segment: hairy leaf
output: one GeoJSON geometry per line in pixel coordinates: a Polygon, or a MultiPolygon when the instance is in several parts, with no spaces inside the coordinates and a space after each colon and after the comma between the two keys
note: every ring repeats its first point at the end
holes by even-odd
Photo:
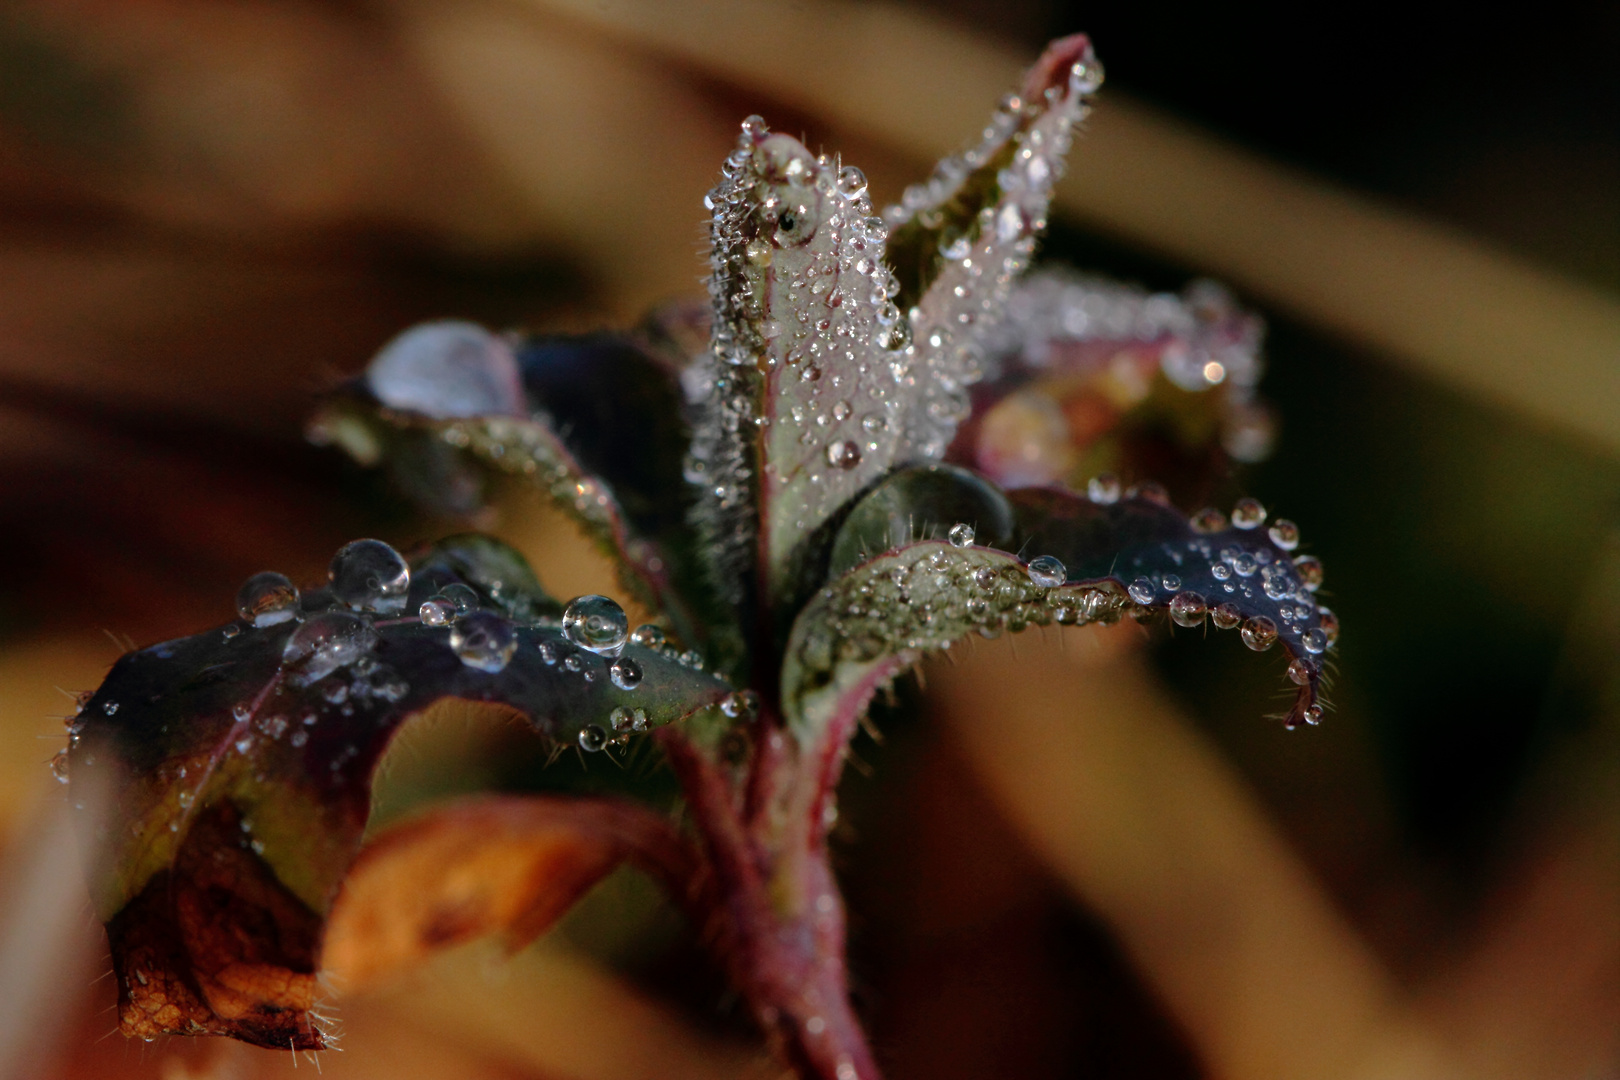
{"type": "Polygon", "coordinates": [[[824,527],[849,499],[901,461],[942,457],[956,423],[968,412],[966,388],[980,370],[983,339],[1013,278],[1026,266],[1084,94],[1095,87],[1099,72],[1082,37],[1056,44],[1031,73],[1024,98],[1008,102],[983,145],[942,165],[932,185],[885,219],[873,216],[861,171],[812,154],[791,137],[771,133],[757,117],[747,122],[720,185],[710,193],[713,343],[706,365],[708,410],[699,426],[694,458],[708,477],[704,520],[737,601],[763,558],[766,602],[781,605],[799,593],[804,565],[818,562],[824,527]],[[898,278],[886,261],[889,229],[897,228],[898,278]],[[757,515],[750,514],[749,493],[756,493],[757,515]]]}
{"type": "Polygon", "coordinates": [[[1087,112],[1087,99],[1102,83],[1102,69],[1083,34],[1053,42],[1027,76],[1021,94],[1007,97],[991,119],[979,144],[940,163],[929,181],[908,189],[900,204],[884,212],[893,237],[888,256],[898,272],[901,306],[907,310],[912,340],[896,378],[916,385],[906,402],[899,460],[941,458],[958,425],[971,412],[967,388],[983,376],[987,336],[1004,316],[1009,290],[1030,261],[1038,235],[1045,229],[1052,188],[1061,175],[1074,127],[1087,112]]]}
{"type": "Polygon", "coordinates": [[[307,1010],[322,920],[358,847],[368,813],[372,771],[402,722],[446,698],[488,704],[524,718],[541,736],[594,751],[611,739],[682,718],[722,700],[730,687],[658,648],[628,643],[617,661],[581,647],[560,626],[555,602],[540,592],[521,556],[485,538],[463,537],[424,551],[409,580],[389,577],[386,546],[369,540],[340,551],[330,586],[297,597],[284,580],[251,579],[238,599],[245,617],[224,627],[139,650],[120,659],[76,719],[69,765],[74,788],[99,794],[107,808],[96,820],[92,891],[98,913],[108,924],[119,981],[121,1024],[130,1035],[208,1029],[267,1045],[319,1046],[307,1010]]]}
{"type": "Polygon", "coordinates": [[[782,678],[784,714],[802,741],[820,739],[824,731],[848,729],[876,689],[927,651],[943,648],[972,631],[989,635],[1055,623],[1069,625],[1115,620],[1128,611],[1142,615],[1166,607],[1181,626],[1201,626],[1207,617],[1220,628],[1239,630],[1246,644],[1263,651],[1279,641],[1292,660],[1288,674],[1299,690],[1284,722],[1290,726],[1319,720],[1322,655],[1337,635],[1337,618],[1314,602],[1321,566],[1309,556],[1296,563],[1289,554],[1299,539],[1293,524],[1281,521],[1263,529],[1264,510],[1248,499],[1238,506],[1239,528],[1211,509],[1188,519],[1159,499],[1099,491],[1095,500],[1056,490],[1028,489],[1010,493],[1017,554],[977,546],[963,533],[952,541],[917,541],[872,559],[830,582],[799,615],[790,641],[782,678]]]}

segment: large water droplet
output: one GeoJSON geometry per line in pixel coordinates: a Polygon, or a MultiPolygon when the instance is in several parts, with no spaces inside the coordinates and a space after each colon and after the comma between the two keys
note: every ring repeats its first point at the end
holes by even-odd
{"type": "Polygon", "coordinates": [[[1325,631],[1319,628],[1311,628],[1302,634],[1301,643],[1306,652],[1313,654],[1322,654],[1329,645],[1328,636],[1325,631]]]}
{"type": "Polygon", "coordinates": [[[1324,577],[1323,566],[1320,560],[1314,556],[1307,555],[1298,557],[1294,561],[1295,567],[1306,589],[1314,592],[1322,585],[1324,577]]]}
{"type": "Polygon", "coordinates": [[[507,665],[517,648],[517,634],[511,622],[492,612],[481,612],[468,613],[456,621],[450,633],[449,642],[451,648],[465,665],[489,673],[501,672],[507,665]]]}
{"type": "Polygon", "coordinates": [[[957,523],[950,528],[948,535],[949,542],[955,547],[961,548],[971,546],[975,540],[975,531],[973,527],[965,523],[957,523]]]}
{"type": "Polygon", "coordinates": [[[369,622],[350,612],[334,611],[320,614],[301,624],[289,638],[283,650],[282,662],[296,671],[298,679],[305,684],[313,683],[367,655],[377,645],[378,635],[369,622]]]}
{"type": "Polygon", "coordinates": [[[1310,684],[1314,671],[1313,667],[1303,659],[1296,658],[1289,664],[1288,675],[1291,681],[1297,685],[1305,686],[1310,684]]]}
{"type": "Polygon", "coordinates": [[[457,582],[445,585],[438,595],[451,602],[454,606],[458,614],[464,614],[480,608],[480,598],[475,590],[464,584],[457,582]]]}
{"type": "Polygon", "coordinates": [[[1111,505],[1119,501],[1122,491],[1121,482],[1115,474],[1105,473],[1091,478],[1088,482],[1087,491],[1088,497],[1091,502],[1102,505],[1111,505]]]}
{"type": "Polygon", "coordinates": [[[1266,651],[1276,642],[1278,634],[1276,625],[1270,618],[1263,616],[1255,616],[1245,621],[1240,632],[1243,643],[1249,648],[1256,651],[1266,651]]]}
{"type": "Polygon", "coordinates": [[[1298,546],[1300,539],[1300,532],[1298,526],[1289,519],[1278,519],[1270,527],[1269,534],[1274,544],[1285,551],[1292,551],[1298,546]]]}
{"type": "Polygon", "coordinates": [[[1231,521],[1233,526],[1240,529],[1253,529],[1264,523],[1267,516],[1267,512],[1264,506],[1257,500],[1250,497],[1246,497],[1238,500],[1232,512],[1231,521]]]}
{"type": "Polygon", "coordinates": [[[1152,603],[1156,597],[1157,591],[1153,582],[1145,577],[1138,577],[1130,585],[1127,590],[1132,600],[1139,604],[1148,605],[1152,603]]]}
{"type": "Polygon", "coordinates": [[[860,463],[862,456],[858,444],[850,440],[842,440],[828,445],[826,451],[826,457],[829,464],[834,467],[843,470],[853,469],[860,463]]]}
{"type": "Polygon", "coordinates": [[[428,626],[439,627],[449,625],[456,617],[458,613],[454,603],[444,597],[433,597],[422,603],[418,612],[421,622],[428,626]]]}
{"type": "Polygon", "coordinates": [[[623,608],[609,597],[591,594],[578,597],[570,601],[563,613],[563,632],[571,642],[589,651],[608,656],[617,656],[626,642],[628,635],[628,620],[623,608]]]}
{"type": "Polygon", "coordinates": [[[410,584],[410,572],[404,558],[391,546],[381,540],[363,539],[347,544],[336,553],[329,567],[330,590],[338,600],[353,609],[384,614],[398,614],[404,611],[410,584]]]}
{"type": "Polygon", "coordinates": [[[405,331],[383,347],[368,367],[365,381],[383,406],[443,419],[496,415],[522,415],[526,410],[517,362],[507,342],[474,323],[455,321],[427,323],[405,331]]]}
{"type": "Polygon", "coordinates": [[[1215,626],[1220,629],[1230,629],[1236,627],[1243,619],[1241,611],[1235,604],[1228,602],[1219,605],[1211,610],[1210,617],[1215,626]]]}
{"type": "Polygon", "coordinates": [[[1066,581],[1067,571],[1063,563],[1054,556],[1047,555],[1035,558],[1028,564],[1027,573],[1031,581],[1038,586],[1051,587],[1062,585],[1066,581]]]}
{"type": "Polygon", "coordinates": [[[590,724],[582,728],[578,735],[578,745],[587,752],[597,752],[603,750],[608,740],[607,732],[600,726],[595,724],[590,724]]]}
{"type": "Polygon", "coordinates": [[[1316,609],[1321,628],[1324,632],[1327,644],[1332,645],[1337,641],[1340,631],[1340,621],[1337,615],[1325,606],[1321,606],[1316,609]]]}
{"type": "Polygon", "coordinates": [[[867,181],[863,173],[859,168],[852,166],[846,166],[840,170],[837,180],[837,191],[847,199],[854,199],[864,194],[867,188],[867,181]]]}
{"type": "Polygon", "coordinates": [[[640,665],[634,660],[627,656],[621,656],[614,660],[610,667],[610,677],[615,686],[624,690],[634,690],[640,685],[643,675],[640,665]]]}
{"type": "Polygon", "coordinates": [[[666,636],[662,628],[654,624],[639,625],[629,639],[632,643],[641,646],[651,648],[660,648],[665,644],[666,636]]]}
{"type": "Polygon", "coordinates": [[[236,595],[236,607],[240,617],[261,628],[292,620],[298,613],[299,591],[289,578],[279,573],[266,571],[256,574],[246,580],[236,595]]]}
{"type": "Polygon", "coordinates": [[[1193,627],[1201,625],[1207,612],[1207,605],[1203,596],[1193,592],[1180,592],[1173,597],[1169,606],[1171,618],[1176,624],[1185,627],[1193,627]]]}
{"type": "Polygon", "coordinates": [[[1221,511],[1212,507],[1206,507],[1196,512],[1190,519],[1190,524],[1194,531],[1199,533],[1210,534],[1224,531],[1228,524],[1226,517],[1221,511]]]}

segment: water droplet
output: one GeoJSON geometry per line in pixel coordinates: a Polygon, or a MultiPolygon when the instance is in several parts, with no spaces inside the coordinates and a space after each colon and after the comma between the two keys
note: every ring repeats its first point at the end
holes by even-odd
{"type": "Polygon", "coordinates": [[[65,784],[69,782],[69,755],[67,749],[61,749],[53,756],[50,762],[51,773],[57,782],[65,784]]]}
{"type": "Polygon", "coordinates": [[[848,419],[853,410],[851,404],[847,401],[838,401],[833,405],[832,412],[833,418],[840,423],[848,419]]]}
{"type": "Polygon", "coordinates": [[[1314,671],[1313,667],[1303,659],[1296,658],[1289,664],[1288,675],[1291,681],[1297,685],[1305,686],[1310,684],[1314,671]]]}
{"type": "Polygon", "coordinates": [[[1088,51],[1084,57],[1073,65],[1070,72],[1069,86],[1072,93],[1078,95],[1089,95],[1095,93],[1102,85],[1105,77],[1103,67],[1100,61],[1088,51]]]}
{"type": "Polygon", "coordinates": [[[301,624],[288,639],[282,654],[283,663],[295,669],[300,680],[306,685],[320,680],[335,671],[354,662],[370,652],[377,644],[378,636],[375,630],[366,620],[350,612],[334,611],[320,614],[301,624]]]}
{"type": "Polygon", "coordinates": [[[332,594],[341,602],[355,610],[397,615],[404,610],[410,583],[409,568],[402,556],[391,546],[379,540],[363,539],[347,544],[337,552],[328,568],[332,594]]]}
{"type": "Polygon", "coordinates": [[[957,523],[950,528],[948,535],[949,542],[955,547],[961,548],[971,546],[975,539],[975,531],[973,527],[965,523],[957,523]]]}
{"type": "Polygon", "coordinates": [[[1235,604],[1228,602],[1219,605],[1211,610],[1210,617],[1215,626],[1220,629],[1230,629],[1238,626],[1243,619],[1241,611],[1235,604]]]}
{"type": "Polygon", "coordinates": [[[1270,526],[1269,535],[1274,544],[1285,551],[1292,551],[1297,547],[1300,540],[1300,532],[1298,526],[1289,519],[1278,519],[1270,526]]]}
{"type": "Polygon", "coordinates": [[[1324,578],[1323,565],[1317,557],[1309,555],[1304,555],[1294,559],[1294,565],[1306,589],[1313,592],[1320,588],[1324,578]]]}
{"type": "Polygon", "coordinates": [[[606,746],[608,739],[607,733],[600,725],[590,724],[582,728],[578,735],[578,745],[587,752],[599,752],[606,746]]]}
{"type": "Polygon", "coordinates": [[[610,666],[610,678],[614,685],[623,690],[634,690],[640,685],[643,675],[640,665],[634,660],[627,656],[619,656],[610,666]]]}
{"type": "Polygon", "coordinates": [[[240,588],[236,597],[236,606],[239,616],[260,628],[278,624],[293,619],[298,613],[299,591],[289,578],[277,572],[261,572],[247,579],[240,588]]]}
{"type": "Polygon", "coordinates": [[[110,717],[116,714],[119,708],[119,704],[115,701],[108,701],[103,704],[102,709],[104,714],[110,717]]]}
{"type": "Polygon", "coordinates": [[[1169,609],[1172,620],[1178,625],[1185,627],[1193,627],[1201,625],[1207,612],[1207,605],[1203,596],[1193,592],[1183,592],[1175,594],[1170,603],[1169,609]]]}
{"type": "Polygon", "coordinates": [[[1303,716],[1307,724],[1314,726],[1319,724],[1323,716],[1323,707],[1319,704],[1312,704],[1305,709],[1303,716]]]}
{"type": "Polygon", "coordinates": [[[628,633],[628,619],[622,607],[609,597],[593,594],[577,597],[570,601],[563,613],[562,629],[568,639],[580,647],[601,655],[617,656],[627,641],[628,633]]]}
{"type": "Polygon", "coordinates": [[[241,633],[241,628],[232,623],[223,628],[223,638],[228,641],[236,637],[241,633]]]}
{"type": "Polygon", "coordinates": [[[1241,577],[1251,577],[1257,572],[1259,565],[1257,560],[1253,553],[1246,551],[1240,551],[1235,554],[1230,563],[1233,570],[1241,577]]]}
{"type": "Polygon", "coordinates": [[[648,648],[659,648],[664,645],[666,638],[665,633],[661,627],[651,623],[638,626],[630,637],[631,643],[648,648]]]}
{"type": "Polygon", "coordinates": [[[837,191],[847,199],[856,199],[867,191],[867,181],[863,173],[859,168],[852,166],[846,166],[840,170],[837,180],[837,191]]]}
{"type": "Polygon", "coordinates": [[[1111,505],[1119,501],[1122,491],[1121,482],[1115,474],[1105,473],[1092,478],[1088,481],[1087,494],[1091,502],[1102,505],[1111,505]]]}
{"type": "Polygon", "coordinates": [[[1328,645],[1332,645],[1337,641],[1340,631],[1340,621],[1335,613],[1325,606],[1317,607],[1317,616],[1328,645]]]}
{"type": "Polygon", "coordinates": [[[517,648],[517,634],[511,622],[491,612],[473,612],[457,620],[450,632],[449,645],[465,665],[489,673],[500,672],[506,667],[517,648]]]}
{"type": "Polygon", "coordinates": [[[850,440],[844,440],[827,445],[826,451],[826,459],[831,466],[843,470],[853,469],[860,463],[862,455],[858,444],[850,440]]]}
{"type": "MultiPolygon", "coordinates": [[[[772,260],[772,248],[770,243],[762,237],[756,237],[747,243],[745,250],[745,255],[749,262],[758,266],[768,266],[772,260]]],[[[735,354],[727,354],[728,360],[734,355],[740,356],[745,354],[739,352],[735,354]]]]}
{"type": "Polygon", "coordinates": [[[245,722],[251,716],[252,710],[251,706],[245,702],[237,702],[232,709],[232,714],[235,721],[239,722],[245,722]]]}
{"type": "Polygon", "coordinates": [[[1028,564],[1027,573],[1030,580],[1038,586],[1051,587],[1062,585],[1066,581],[1067,571],[1063,563],[1055,557],[1047,555],[1035,558],[1028,564]]]}
{"type": "Polygon", "coordinates": [[[1163,589],[1170,592],[1175,592],[1181,588],[1182,582],[1179,576],[1171,573],[1166,573],[1161,576],[1160,583],[1163,589]]]}
{"type": "Polygon", "coordinates": [[[1304,632],[1301,637],[1301,643],[1306,652],[1313,654],[1320,654],[1325,651],[1329,643],[1327,633],[1319,628],[1313,628],[1304,632]]]}
{"type": "Polygon", "coordinates": [[[549,667],[556,664],[558,657],[558,651],[556,646],[551,642],[544,641],[539,644],[538,649],[539,654],[543,662],[549,667]]]}
{"type": "Polygon", "coordinates": [[[445,586],[437,595],[452,602],[458,614],[463,614],[476,610],[480,607],[480,597],[474,589],[462,583],[456,582],[445,586]]]}
{"type": "Polygon", "coordinates": [[[1249,648],[1255,651],[1266,651],[1276,642],[1278,634],[1276,625],[1270,618],[1263,616],[1254,616],[1245,621],[1240,632],[1243,643],[1249,648]]]}
{"type": "Polygon", "coordinates": [[[755,691],[745,689],[728,694],[721,702],[720,706],[721,710],[727,717],[735,719],[752,717],[757,711],[759,706],[759,696],[755,691]]]}
{"type": "Polygon", "coordinates": [[[1157,593],[1156,587],[1151,580],[1145,577],[1138,577],[1130,585],[1127,590],[1132,600],[1139,604],[1146,605],[1151,604],[1155,598],[1157,593]]]}
{"type": "Polygon", "coordinates": [[[1128,497],[1136,498],[1162,506],[1170,506],[1170,499],[1167,489],[1160,483],[1153,481],[1147,481],[1133,486],[1127,493],[1128,497]]]}
{"type": "Polygon", "coordinates": [[[1238,500],[1233,509],[1231,517],[1231,522],[1234,527],[1241,529],[1253,529],[1264,523],[1268,514],[1264,506],[1258,500],[1247,497],[1238,500]]]}
{"type": "Polygon", "coordinates": [[[434,597],[422,603],[419,609],[419,619],[426,625],[434,627],[440,627],[448,625],[454,620],[457,614],[456,604],[442,597],[434,597]]]}
{"type": "Polygon", "coordinates": [[[575,673],[581,672],[584,668],[584,663],[579,654],[575,653],[570,653],[564,658],[563,663],[564,668],[569,671],[575,673]]]}
{"type": "Polygon", "coordinates": [[[1206,507],[1196,512],[1190,519],[1190,525],[1195,532],[1207,534],[1217,533],[1225,530],[1229,526],[1226,517],[1221,511],[1212,507],[1206,507]]]}

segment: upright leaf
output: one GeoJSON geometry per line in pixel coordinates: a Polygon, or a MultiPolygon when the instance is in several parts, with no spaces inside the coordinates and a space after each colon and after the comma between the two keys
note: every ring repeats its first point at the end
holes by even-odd
{"type": "Polygon", "coordinates": [[[899,460],[942,457],[958,424],[970,414],[969,386],[983,377],[987,335],[1003,319],[1007,298],[1016,278],[1028,267],[1039,234],[1045,229],[1052,188],[1061,175],[1074,128],[1087,111],[1087,99],[1102,83],[1102,69],[1083,34],[1053,42],[1027,76],[1021,94],[1004,98],[975,147],[939,163],[930,181],[907,190],[900,204],[884,211],[892,236],[889,257],[899,276],[901,305],[907,309],[912,339],[896,377],[915,388],[906,400],[899,460]]]}

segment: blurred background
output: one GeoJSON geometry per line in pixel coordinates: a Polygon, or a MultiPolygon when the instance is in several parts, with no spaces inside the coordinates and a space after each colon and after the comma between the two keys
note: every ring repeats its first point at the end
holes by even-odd
{"type": "MultiPolygon", "coordinates": [[[[885,200],[970,136],[1050,36],[1088,31],[1109,73],[1089,134],[1078,140],[1042,256],[1163,289],[1206,275],[1226,282],[1270,324],[1263,394],[1281,418],[1274,456],[1220,481],[1300,523],[1345,627],[1327,722],[1292,734],[1272,722],[1284,665],[1219,636],[1081,632],[981,645],[884,705],[843,788],[838,857],[852,909],[852,970],[879,1057],[893,1077],[1620,1077],[1620,79],[1620,7],[1555,0],[1497,19],[1439,3],[1271,5],[666,0],[86,1],[0,5],[0,994],[0,1076],[260,1077],[314,1064],[209,1040],[130,1044],[111,1034],[113,992],[46,763],[64,741],[60,718],[122,650],[224,621],[238,582],[264,568],[315,581],[339,542],[366,534],[403,544],[452,527],[414,516],[379,479],[302,440],[313,397],[412,321],[449,316],[549,331],[627,324],[656,302],[701,292],[705,193],[747,113],[861,166],[885,200]]],[[[578,1077],[773,1075],[744,1016],[683,925],[643,880],[615,875],[545,941],[508,963],[490,949],[464,949],[407,983],[333,1006],[347,1037],[320,1065],[338,1077],[578,1077]]],[[[385,817],[443,793],[486,787],[666,791],[670,778],[643,756],[611,775],[545,756],[514,732],[461,723],[406,734],[382,785],[385,817]]],[[[554,593],[614,590],[568,527],[515,497],[494,526],[525,549],[554,593]]]]}

